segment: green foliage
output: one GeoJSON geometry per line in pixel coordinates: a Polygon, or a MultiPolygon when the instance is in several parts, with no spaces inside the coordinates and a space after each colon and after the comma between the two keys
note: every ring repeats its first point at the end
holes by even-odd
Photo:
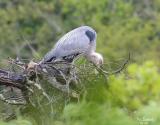
{"type": "Polygon", "coordinates": [[[137,62],[141,62],[141,59],[145,60],[152,59],[157,59],[158,53],[157,54],[159,43],[159,30],[160,24],[158,12],[159,13],[158,0],[156,0],[153,2],[142,0],[143,1],[129,0],[120,0],[122,1],[114,0],[99,0],[101,1],[93,0],[69,0],[65,1],[61,0],[30,0],[24,1],[18,0],[12,1],[8,1],[0,0],[0,16],[1,18],[0,23],[1,27],[0,32],[0,38],[1,54],[0,58],[3,59],[9,56],[15,57],[20,53],[24,53],[19,55],[19,56],[23,58],[41,58],[54,44],[65,32],[70,30],[81,25],[89,25],[96,29],[98,36],[97,46],[98,50],[109,59],[114,59],[122,57],[126,55],[130,51],[133,55],[132,59],[137,62]],[[39,55],[36,54],[25,46],[28,43],[35,43],[32,46],[39,55]],[[20,51],[18,49],[20,45],[20,51]]]}
{"type": "Polygon", "coordinates": [[[152,61],[149,61],[140,66],[136,64],[130,65],[127,69],[127,77],[123,74],[116,76],[111,76],[107,82],[108,86],[106,86],[104,81],[98,80],[99,84],[95,81],[90,81],[90,85],[83,101],[77,104],[69,104],[65,107],[63,115],[64,123],[69,125],[74,124],[78,125],[81,124],[85,125],[90,124],[94,125],[95,124],[100,124],[116,125],[123,124],[136,125],[145,120],[149,120],[148,122],[154,125],[160,123],[159,116],[160,112],[158,108],[160,97],[160,90],[159,92],[160,87],[159,82],[160,84],[160,75],[158,69],[152,61]]]}
{"type": "MultiPolygon", "coordinates": [[[[60,37],[68,31],[76,27],[83,25],[88,25],[93,27],[97,32],[97,50],[103,54],[105,59],[105,63],[115,68],[116,64],[110,64],[110,60],[112,62],[125,58],[128,53],[131,52],[131,63],[128,67],[125,72],[114,76],[109,76],[107,80],[100,74],[92,76],[85,76],[82,80],[85,90],[79,103],[73,103],[72,100],[65,102],[62,97],[64,95],[59,95],[60,99],[54,104],[49,105],[42,104],[43,106],[38,105],[37,107],[28,106],[21,115],[18,114],[18,119],[7,123],[1,122],[0,125],[17,125],[21,124],[28,125],[38,125],[43,124],[48,125],[52,124],[59,125],[77,125],[81,124],[88,125],[100,124],[109,125],[119,125],[123,124],[134,125],[140,124],[143,120],[150,119],[149,124],[159,125],[160,121],[160,112],[158,107],[160,98],[160,75],[159,70],[160,30],[160,18],[159,14],[160,8],[160,1],[158,0],[150,1],[152,0],[11,0],[0,0],[0,65],[7,65],[5,60],[8,57],[16,58],[17,55],[21,58],[30,60],[34,58],[37,60],[41,59],[45,53],[49,50],[60,37]],[[62,114],[63,107],[64,109],[62,114]]],[[[58,92],[52,92],[50,88],[50,93],[56,96],[58,92]]],[[[41,99],[37,92],[37,98],[41,99]]]]}
{"type": "Polygon", "coordinates": [[[108,90],[110,96],[109,100],[113,100],[113,104],[115,104],[131,110],[133,110],[137,109],[146,104],[149,104],[151,100],[152,101],[159,102],[160,96],[160,90],[159,92],[160,87],[159,82],[160,84],[160,79],[158,71],[158,69],[155,65],[154,63],[149,61],[144,64],[140,66],[136,65],[138,64],[133,64],[129,66],[127,72],[127,76],[125,75],[124,74],[117,77],[113,76],[109,81],[109,92],[108,90]],[[112,97],[116,97],[115,99],[112,97]]]}
{"type": "Polygon", "coordinates": [[[0,125],[31,125],[33,124],[29,121],[21,119],[17,119],[19,120],[13,121],[10,123],[0,122],[0,125]]]}
{"type": "Polygon", "coordinates": [[[135,122],[124,113],[125,112],[119,109],[113,108],[112,109],[109,105],[105,104],[98,104],[94,103],[82,102],[82,103],[74,105],[71,104],[66,107],[64,111],[64,119],[66,124],[69,125],[98,125],[96,124],[104,125],[108,124],[109,125],[120,125],[122,124],[135,125],[135,122]]]}

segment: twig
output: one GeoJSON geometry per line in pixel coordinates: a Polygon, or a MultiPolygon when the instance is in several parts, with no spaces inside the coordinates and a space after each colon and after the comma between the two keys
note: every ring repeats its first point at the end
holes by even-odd
{"type": "Polygon", "coordinates": [[[107,75],[111,75],[119,73],[123,70],[128,63],[130,59],[130,52],[128,56],[128,57],[124,63],[122,63],[124,64],[120,66],[116,71],[110,72],[104,71],[103,69],[96,66],[96,67],[98,70],[99,71],[107,75]]]}

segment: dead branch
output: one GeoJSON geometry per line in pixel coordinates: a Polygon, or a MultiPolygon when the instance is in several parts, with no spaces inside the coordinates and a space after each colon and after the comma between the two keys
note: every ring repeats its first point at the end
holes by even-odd
{"type": "Polygon", "coordinates": [[[24,85],[26,81],[26,77],[21,74],[16,74],[12,72],[7,71],[0,69],[0,85],[3,85],[16,87],[20,89],[23,89],[24,87],[24,85]]]}
{"type": "Polygon", "coordinates": [[[121,72],[129,62],[131,57],[130,58],[130,54],[129,52],[128,57],[125,61],[117,70],[110,72],[108,72],[99,67],[94,66],[98,69],[98,71],[103,73],[105,75],[111,75],[116,74],[121,72]]]}
{"type": "MultiPolygon", "coordinates": [[[[41,91],[42,95],[48,99],[49,100],[51,99],[50,98],[47,94],[43,88],[41,83],[39,81],[46,80],[52,87],[57,89],[63,93],[74,98],[80,99],[79,98],[79,94],[70,87],[70,83],[75,83],[77,86],[77,81],[79,81],[78,76],[79,75],[87,75],[84,73],[87,73],[92,76],[92,72],[89,72],[87,68],[84,66],[79,66],[79,67],[74,64],[64,62],[64,61],[55,62],[53,63],[49,63],[39,64],[32,61],[28,64],[23,63],[18,60],[9,59],[9,63],[13,65],[15,65],[21,69],[21,72],[8,71],[0,69],[0,86],[1,86],[5,87],[2,89],[3,91],[0,90],[0,100],[5,101],[6,103],[18,105],[22,105],[27,104],[27,103],[30,99],[29,100],[30,93],[34,93],[34,92],[33,88],[38,90],[41,91]],[[16,96],[14,98],[8,97],[10,96],[8,95],[13,93],[14,92],[16,96]],[[83,70],[86,69],[86,71],[83,70]],[[10,93],[9,94],[5,94],[8,93],[10,93]]],[[[114,74],[121,72],[128,63],[130,59],[130,53],[128,57],[126,60],[123,65],[119,66],[121,67],[115,71],[111,72],[108,72],[104,70],[100,67],[95,67],[98,71],[104,75],[104,76],[114,74]]],[[[93,66],[88,68],[93,69],[93,66]]]]}

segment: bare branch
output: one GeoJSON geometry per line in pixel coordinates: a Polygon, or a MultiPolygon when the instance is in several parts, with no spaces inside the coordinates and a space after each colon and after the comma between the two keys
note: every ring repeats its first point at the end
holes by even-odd
{"type": "Polygon", "coordinates": [[[102,67],[93,67],[93,65],[82,65],[78,66],[72,63],[68,63],[64,61],[58,61],[50,63],[46,63],[40,64],[41,63],[36,63],[32,61],[28,64],[15,60],[11,59],[9,59],[9,63],[16,66],[20,68],[21,72],[8,71],[0,69],[0,86],[5,86],[3,90],[8,90],[6,89],[7,87],[14,88],[18,88],[14,91],[10,91],[11,93],[15,92],[20,93],[17,97],[13,99],[9,97],[7,98],[5,95],[7,91],[0,91],[0,100],[4,101],[10,104],[27,104],[27,102],[31,100],[29,96],[30,96],[30,93],[34,94],[34,93],[38,92],[33,90],[35,89],[39,90],[44,97],[50,102],[51,98],[50,97],[42,86],[40,81],[46,80],[53,88],[57,89],[61,92],[71,97],[79,99],[80,94],[72,89],[71,83],[76,83],[73,85],[79,85],[80,81],[79,76],[83,78],[84,77],[91,76],[91,75],[95,76],[95,72],[94,72],[93,68],[96,68],[98,72],[105,76],[109,75],[116,74],[122,71],[128,63],[130,59],[130,52],[128,57],[123,64],[116,71],[110,72],[105,71],[102,67]],[[24,100],[20,101],[20,100],[23,96],[24,100]],[[38,81],[36,80],[39,79],[38,81]]]}
{"type": "Polygon", "coordinates": [[[98,70],[99,71],[107,75],[111,75],[119,73],[123,70],[130,60],[130,52],[128,56],[128,57],[125,61],[117,70],[112,72],[108,72],[104,70],[103,69],[96,66],[96,67],[98,70]]]}

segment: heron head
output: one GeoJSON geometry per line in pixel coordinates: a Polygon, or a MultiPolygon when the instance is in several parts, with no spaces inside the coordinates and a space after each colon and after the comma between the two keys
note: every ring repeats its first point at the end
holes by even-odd
{"type": "Polygon", "coordinates": [[[94,52],[88,57],[91,62],[97,66],[101,66],[103,63],[103,56],[101,54],[94,52]]]}

